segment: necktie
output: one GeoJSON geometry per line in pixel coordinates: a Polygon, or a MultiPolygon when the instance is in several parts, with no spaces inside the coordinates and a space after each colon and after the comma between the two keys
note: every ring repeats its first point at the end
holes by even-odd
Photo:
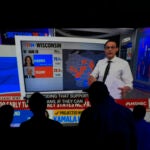
{"type": "Polygon", "coordinates": [[[108,61],[108,63],[106,67],[103,79],[103,82],[105,82],[107,76],[110,68],[110,63],[113,61],[108,61]]]}

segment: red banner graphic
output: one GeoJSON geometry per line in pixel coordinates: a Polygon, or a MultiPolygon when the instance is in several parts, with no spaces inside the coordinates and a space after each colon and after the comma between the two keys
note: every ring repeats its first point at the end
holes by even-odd
{"type": "MultiPolygon", "coordinates": [[[[82,99],[83,103],[81,103],[81,98],[77,99],[78,98],[74,99],[75,98],[71,99],[70,97],[69,101],[67,100],[61,101],[56,99],[54,100],[48,100],[47,103],[47,109],[55,110],[56,109],[84,109],[90,106],[90,103],[88,98],[84,98],[82,99]]],[[[0,106],[2,105],[9,104],[13,106],[15,108],[13,109],[20,110],[29,109],[28,105],[26,100],[21,100],[19,96],[0,96],[0,106]]],[[[128,108],[132,108],[136,105],[142,105],[146,106],[147,109],[150,109],[150,103],[148,98],[146,99],[131,99],[115,100],[118,104],[122,105],[128,108]]]]}

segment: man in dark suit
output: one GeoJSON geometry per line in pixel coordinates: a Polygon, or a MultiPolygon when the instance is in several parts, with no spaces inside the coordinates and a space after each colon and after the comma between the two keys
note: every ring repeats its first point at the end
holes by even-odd
{"type": "Polygon", "coordinates": [[[33,75],[25,75],[25,78],[35,78],[35,76],[33,75]]]}
{"type": "Polygon", "coordinates": [[[109,149],[109,148],[117,150],[136,150],[136,140],[135,127],[133,115],[130,109],[127,108],[115,102],[114,98],[110,95],[106,85],[105,86],[104,82],[98,81],[96,81],[91,84],[89,88],[84,91],[88,92],[89,98],[89,99],[91,106],[85,109],[82,113],[80,117],[79,124],[79,128],[83,130],[80,131],[85,131],[83,135],[88,140],[90,140],[89,143],[93,143],[94,141],[94,144],[99,146],[100,148],[104,147],[104,149],[109,149]]]}
{"type": "Polygon", "coordinates": [[[29,107],[33,114],[33,115],[30,119],[25,121],[21,123],[20,127],[22,128],[35,129],[46,129],[48,132],[48,129],[62,128],[64,126],[61,123],[55,120],[48,118],[45,114],[45,112],[47,108],[47,100],[41,93],[37,92],[33,93],[29,99],[29,104],[28,102],[29,107]]]}

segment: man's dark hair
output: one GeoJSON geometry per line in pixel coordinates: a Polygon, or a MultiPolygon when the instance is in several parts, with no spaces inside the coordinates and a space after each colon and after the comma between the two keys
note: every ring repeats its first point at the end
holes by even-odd
{"type": "Polygon", "coordinates": [[[116,43],[116,47],[119,47],[119,45],[117,41],[113,39],[110,39],[106,41],[104,45],[104,47],[108,44],[106,43],[112,42],[116,43]]]}
{"type": "Polygon", "coordinates": [[[92,83],[89,87],[90,88],[88,88],[83,91],[87,92],[89,96],[89,100],[92,105],[95,104],[93,105],[100,103],[104,100],[106,99],[106,97],[110,96],[110,94],[107,87],[105,83],[100,81],[96,81],[92,83]]]}
{"type": "Polygon", "coordinates": [[[144,119],[144,118],[146,114],[146,107],[142,105],[136,105],[135,107],[134,105],[133,111],[133,115],[136,120],[143,119],[144,119]]]}
{"type": "Polygon", "coordinates": [[[31,110],[31,111],[36,112],[38,111],[45,112],[45,111],[47,107],[47,101],[45,97],[40,93],[38,92],[34,92],[36,93],[33,93],[29,99],[29,106],[31,110]]]}
{"type": "Polygon", "coordinates": [[[0,108],[0,126],[3,127],[10,127],[11,121],[12,123],[14,113],[14,109],[13,106],[6,104],[7,105],[2,105],[0,108]]]}

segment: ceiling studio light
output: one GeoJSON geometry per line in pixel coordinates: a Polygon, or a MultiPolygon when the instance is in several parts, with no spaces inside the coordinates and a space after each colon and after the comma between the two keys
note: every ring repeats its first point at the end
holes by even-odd
{"type": "Polygon", "coordinates": [[[131,32],[135,29],[133,28],[63,28],[61,29],[55,29],[56,33],[57,33],[63,36],[74,37],[80,37],[95,38],[105,38],[118,35],[122,34],[126,34],[131,32]]]}

